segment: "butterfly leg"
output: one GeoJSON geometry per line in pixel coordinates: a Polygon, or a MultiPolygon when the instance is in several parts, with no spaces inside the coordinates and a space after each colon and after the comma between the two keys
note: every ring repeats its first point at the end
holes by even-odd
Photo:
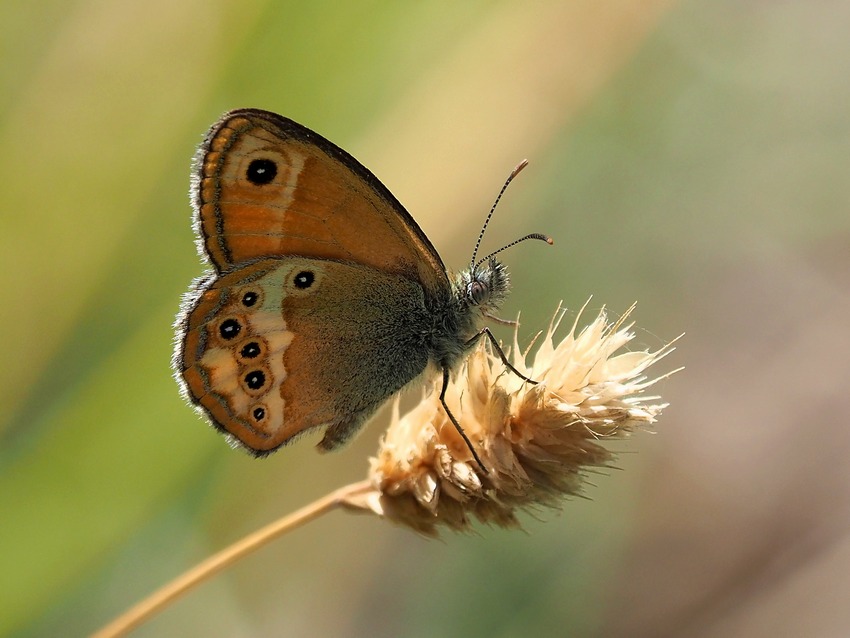
{"type": "Polygon", "coordinates": [[[468,347],[473,346],[482,336],[487,336],[499,357],[507,369],[525,381],[535,385],[540,383],[529,378],[517,370],[508,360],[500,345],[488,327],[485,327],[464,344],[468,347]]]}
{"type": "Polygon", "coordinates": [[[486,467],[481,460],[476,451],[472,443],[458,421],[449,408],[445,400],[445,396],[449,381],[450,375],[448,367],[443,367],[443,380],[442,387],[439,399],[447,415],[454,426],[465,442],[477,464],[485,475],[489,473],[486,467]]]}
{"type": "Polygon", "coordinates": [[[518,321],[512,320],[507,320],[496,316],[485,311],[484,316],[500,324],[516,328],[519,324],[518,321]]]}

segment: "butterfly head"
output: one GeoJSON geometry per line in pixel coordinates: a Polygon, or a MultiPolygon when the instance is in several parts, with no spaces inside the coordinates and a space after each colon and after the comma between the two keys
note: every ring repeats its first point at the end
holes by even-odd
{"type": "Polygon", "coordinates": [[[467,307],[477,309],[484,315],[490,314],[497,310],[507,295],[510,286],[508,273],[503,264],[492,256],[486,260],[459,274],[457,284],[458,289],[462,296],[463,302],[467,307]]]}

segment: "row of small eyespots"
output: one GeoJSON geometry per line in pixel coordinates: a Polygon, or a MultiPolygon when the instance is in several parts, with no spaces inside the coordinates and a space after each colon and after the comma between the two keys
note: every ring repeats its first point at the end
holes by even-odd
{"type": "MultiPolygon", "coordinates": [[[[266,350],[265,342],[261,338],[253,337],[246,340],[244,344],[238,349],[237,358],[243,365],[249,364],[251,360],[259,358],[266,350]]],[[[231,342],[237,338],[244,329],[240,318],[231,316],[224,319],[218,326],[219,335],[224,342],[231,342]]],[[[254,368],[244,374],[243,381],[250,394],[258,393],[266,386],[267,376],[264,370],[254,368]]],[[[249,289],[240,293],[240,301],[242,306],[249,308],[254,306],[261,301],[262,296],[261,291],[249,289]]],[[[263,404],[255,404],[251,409],[251,415],[254,421],[258,423],[264,419],[267,411],[263,404]]]]}
{"type": "MultiPolygon", "coordinates": [[[[239,349],[237,357],[243,365],[264,354],[266,350],[265,343],[260,339],[255,337],[249,340],[239,349]]],[[[221,338],[224,342],[231,342],[239,336],[243,329],[240,318],[231,316],[226,318],[219,324],[218,331],[221,338]]],[[[259,393],[266,386],[267,378],[266,370],[258,369],[250,369],[242,378],[250,394],[259,393]]],[[[250,308],[261,302],[262,298],[262,290],[247,289],[240,292],[239,298],[242,306],[250,308]]],[[[292,281],[295,287],[302,290],[311,287],[315,280],[315,275],[311,270],[298,271],[292,281]]],[[[258,423],[264,419],[267,411],[265,406],[261,404],[255,404],[251,409],[251,415],[254,421],[258,423]]]]}

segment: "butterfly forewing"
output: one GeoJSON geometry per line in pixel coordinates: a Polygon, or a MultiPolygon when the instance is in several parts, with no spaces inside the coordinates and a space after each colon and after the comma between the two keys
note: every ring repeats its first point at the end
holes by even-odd
{"type": "Polygon", "coordinates": [[[249,109],[230,112],[212,128],[199,153],[195,203],[201,237],[206,254],[220,272],[250,260],[269,256],[294,255],[349,261],[404,276],[432,291],[446,290],[447,276],[438,254],[414,220],[383,185],[359,162],[324,138],[290,120],[265,111],[249,109]]]}

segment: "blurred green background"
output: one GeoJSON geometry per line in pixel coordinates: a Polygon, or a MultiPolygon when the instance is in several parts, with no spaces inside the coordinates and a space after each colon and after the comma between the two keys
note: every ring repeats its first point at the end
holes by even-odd
{"type": "Polygon", "coordinates": [[[192,564],[257,527],[348,482],[362,479],[387,418],[381,413],[352,446],[339,454],[318,456],[308,438],[261,462],[231,449],[182,402],[170,374],[171,326],[181,294],[202,269],[194,248],[187,194],[190,158],[207,127],[229,108],[251,106],[278,111],[322,133],[367,164],[408,208],[451,266],[464,266],[485,213],[507,173],[524,156],[532,162],[507,193],[484,244],[491,249],[533,230],[555,236],[555,248],[525,243],[504,255],[516,285],[503,314],[523,313],[523,337],[541,327],[561,299],[574,310],[588,298],[619,313],[637,299],[638,345],[655,348],[684,331],[687,337],[656,372],[687,366],[657,389],[671,405],[652,434],[613,444],[623,470],[594,475],[585,500],[523,518],[528,533],[480,528],[480,534],[430,541],[371,517],[335,513],[292,533],[196,590],[137,632],[138,636],[617,636],[850,635],[850,430],[847,388],[850,377],[850,81],[850,4],[836,0],[811,3],[641,0],[518,3],[503,1],[359,2],[38,2],[10,1],[0,5],[0,283],[6,347],[0,385],[0,636],[84,636],[192,564]]]}

